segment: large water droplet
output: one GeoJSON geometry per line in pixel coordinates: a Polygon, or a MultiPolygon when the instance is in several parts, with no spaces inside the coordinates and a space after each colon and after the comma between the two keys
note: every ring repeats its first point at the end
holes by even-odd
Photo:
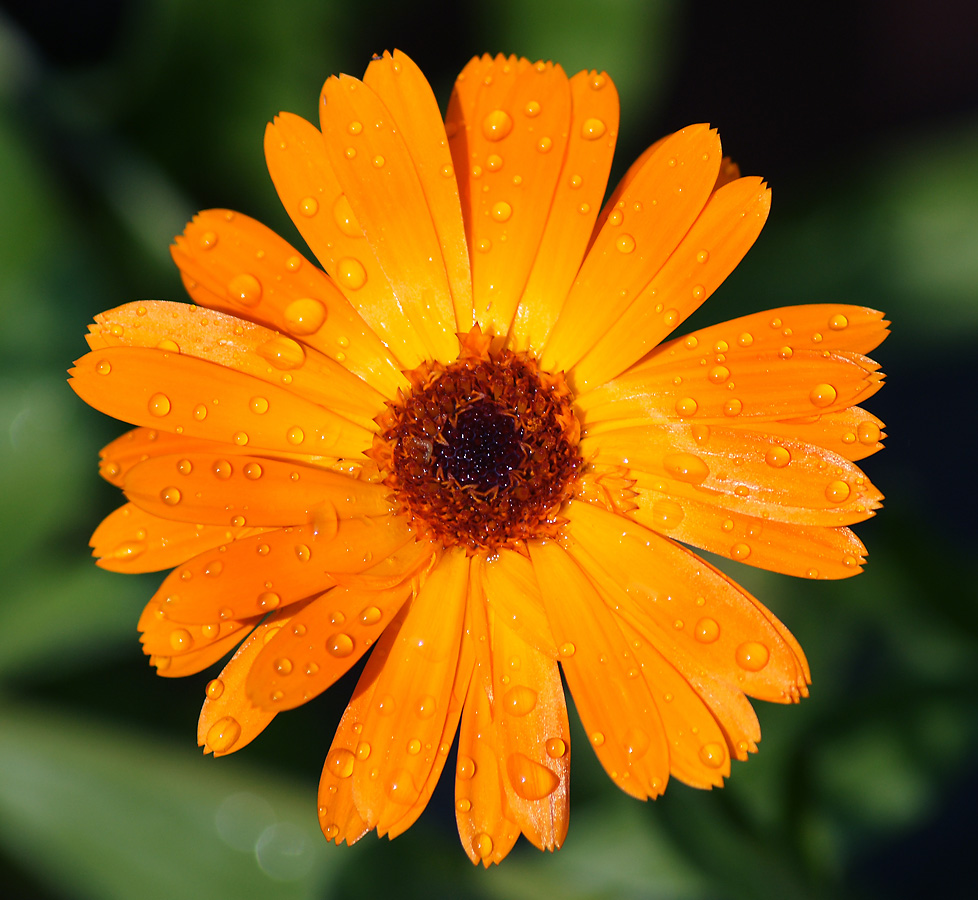
{"type": "Polygon", "coordinates": [[[291,338],[280,335],[260,345],[257,349],[258,354],[276,368],[283,371],[296,369],[302,366],[305,361],[305,352],[302,346],[291,338]]]}
{"type": "Polygon", "coordinates": [[[502,140],[511,132],[513,125],[513,121],[510,115],[502,109],[496,109],[485,116],[482,123],[482,131],[485,138],[490,141],[495,142],[502,140]]]}
{"type": "Polygon", "coordinates": [[[585,119],[582,125],[581,130],[581,136],[586,140],[595,140],[601,137],[606,131],[606,126],[603,120],[594,117],[585,119]]]}
{"type": "Polygon", "coordinates": [[[563,757],[567,750],[566,742],[560,738],[551,738],[546,741],[545,747],[548,756],[555,759],[563,757]]]}
{"type": "Polygon", "coordinates": [[[213,679],[206,685],[206,694],[207,698],[214,700],[218,699],[224,692],[224,682],[220,679],[213,679]]]}
{"type": "Polygon", "coordinates": [[[663,465],[668,473],[677,480],[687,483],[698,484],[705,480],[709,474],[709,468],[701,458],[693,454],[685,453],[675,453],[666,455],[663,461],[663,465]]]}
{"type": "Polygon", "coordinates": [[[759,671],[767,665],[770,657],[770,652],[766,645],[756,642],[744,642],[737,647],[735,657],[737,664],[742,668],[749,671],[759,671]]]}
{"type": "Polygon", "coordinates": [[[726,751],[722,744],[712,742],[703,745],[699,751],[699,755],[700,759],[704,765],[710,768],[719,768],[723,765],[726,758],[726,751]]]}
{"type": "Polygon", "coordinates": [[[664,497],[655,500],[652,507],[653,527],[668,530],[674,529],[680,525],[685,517],[685,513],[681,505],[673,499],[664,497]]]}
{"type": "Polygon", "coordinates": [[[167,395],[160,393],[155,393],[149,398],[148,405],[148,410],[153,416],[162,417],[168,415],[171,410],[171,402],[167,395]]]}
{"type": "Polygon", "coordinates": [[[181,492],[175,487],[170,487],[163,489],[160,493],[160,497],[163,503],[170,506],[174,506],[180,503],[182,496],[181,492]]]}
{"type": "Polygon", "coordinates": [[[457,763],[457,777],[462,780],[469,780],[474,776],[476,769],[476,764],[470,757],[463,755],[459,755],[457,763]]]}
{"type": "Polygon", "coordinates": [[[207,731],[206,744],[214,753],[226,753],[240,737],[241,727],[235,718],[228,716],[218,719],[207,731]]]}
{"type": "Polygon", "coordinates": [[[525,716],[536,707],[537,699],[537,692],[532,688],[521,685],[517,685],[508,690],[502,699],[505,710],[513,716],[525,716]]]}
{"type": "Polygon", "coordinates": [[[827,383],[823,383],[815,386],[810,393],[810,400],[813,405],[820,408],[824,408],[829,406],[837,400],[838,393],[835,387],[827,383]]]}
{"type": "Polygon", "coordinates": [[[350,777],[353,774],[355,758],[353,753],[349,749],[339,748],[332,751],[327,758],[327,767],[332,774],[337,777],[343,779],[350,777]]]}
{"type": "Polygon", "coordinates": [[[825,489],[825,495],[828,500],[833,503],[841,503],[848,499],[851,493],[851,487],[845,482],[840,480],[836,480],[829,483],[825,489]]]}
{"type": "Polygon", "coordinates": [[[299,298],[288,305],[284,312],[285,323],[290,332],[300,336],[312,334],[321,328],[326,319],[327,311],[323,303],[313,298],[299,298]]]}
{"type": "Polygon", "coordinates": [[[326,642],[326,650],[333,656],[339,658],[343,658],[348,656],[354,652],[354,640],[350,635],[343,632],[339,632],[329,637],[326,642]]]}
{"type": "Polygon", "coordinates": [[[342,286],[352,290],[356,290],[364,286],[367,280],[367,274],[365,268],[359,260],[351,257],[347,257],[339,261],[337,265],[337,279],[342,286]]]}
{"type": "Polygon", "coordinates": [[[359,238],[363,236],[362,229],[345,194],[340,194],[333,205],[333,216],[336,223],[341,232],[348,237],[359,238]]]}
{"type": "Polygon", "coordinates": [[[259,303],[262,296],[262,286],[256,277],[247,273],[242,273],[231,278],[227,285],[227,292],[231,300],[245,307],[252,307],[259,303]]]}
{"type": "Polygon", "coordinates": [[[498,222],[505,222],[512,216],[512,206],[507,202],[503,201],[499,201],[492,206],[491,211],[491,215],[494,220],[498,222]]]}
{"type": "Polygon", "coordinates": [[[553,793],[559,785],[559,777],[547,767],[533,760],[521,753],[512,753],[507,760],[507,772],[514,790],[522,798],[533,801],[539,800],[553,793]]]}
{"type": "Polygon", "coordinates": [[[189,650],[193,644],[193,638],[190,632],[182,628],[172,630],[169,639],[170,646],[174,651],[181,652],[189,650]]]}
{"type": "Polygon", "coordinates": [[[491,836],[485,833],[479,833],[473,840],[473,849],[477,856],[483,859],[489,857],[493,850],[493,842],[491,836]]]}

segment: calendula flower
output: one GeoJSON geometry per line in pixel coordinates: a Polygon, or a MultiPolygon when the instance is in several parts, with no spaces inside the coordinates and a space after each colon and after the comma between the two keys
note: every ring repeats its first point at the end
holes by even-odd
{"type": "Polygon", "coordinates": [[[884,338],[887,324],[875,310],[834,304],[778,308],[666,340],[727,276],[757,237],[769,211],[770,192],[757,177],[740,177],[708,125],[688,127],[649,147],[602,206],[618,125],[618,97],[609,76],[504,56],[474,58],[459,76],[444,123],[429,85],[411,60],[399,52],[374,59],[362,80],[330,77],[321,92],[320,128],[284,112],[265,131],[266,160],[280,198],[322,269],[260,223],[225,209],[201,212],[177,239],[172,253],[194,303],[135,302],[97,316],[71,384],[89,404],[136,427],[103,450],[101,472],[128,497],[92,536],[100,566],[127,573],[173,568],[139,620],[144,649],[164,677],[197,673],[239,647],[207,691],[197,734],[205,751],[225,755],[251,742],[277,713],[311,701],[370,652],[328,754],[319,791],[319,819],[327,839],[354,842],[370,829],[394,837],[412,825],[430,798],[458,733],[455,804],[462,845],[475,863],[501,861],[522,831],[538,848],[559,848],[567,830],[570,742],[562,670],[593,749],[615,784],[638,799],[658,796],[671,776],[701,789],[721,785],[732,763],[756,750],[760,727],[747,697],[791,703],[806,695],[810,672],[796,639],[757,600],[683,544],[763,568],[808,578],[843,578],[859,572],[866,550],[847,526],[872,515],[882,498],[854,462],[880,449],[881,422],[857,406],[881,386],[879,367],[864,356],[884,338]]]}

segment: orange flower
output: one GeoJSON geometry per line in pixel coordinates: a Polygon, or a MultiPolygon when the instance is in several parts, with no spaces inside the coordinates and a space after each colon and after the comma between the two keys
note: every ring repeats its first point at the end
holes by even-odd
{"type": "Polygon", "coordinates": [[[326,838],[352,843],[371,828],[394,837],[415,822],[435,787],[457,732],[456,811],[463,847],[475,863],[501,861],[522,831],[539,848],[559,848],[567,830],[570,740],[561,669],[596,755],[618,787],[640,799],[659,796],[671,775],[695,787],[720,786],[732,762],[754,751],[761,732],[747,696],[789,703],[808,693],[809,669],[796,639],[758,601],[678,541],[770,570],[814,578],[842,578],[859,572],[866,550],[847,526],[871,516],[882,498],[854,462],[880,449],[881,422],[857,405],[879,390],[883,376],[866,356],[887,334],[880,312],[836,304],[778,308],[663,341],[714,291],[752,245],[768,214],[771,193],[758,177],[739,177],[708,125],[689,126],[648,148],[601,208],[618,127],[618,97],[608,76],[503,56],[474,58],[458,78],[444,124],[431,89],[412,61],[397,51],[372,61],[363,80],[330,77],[322,91],[321,128],[283,113],[266,130],[266,159],[279,196],[325,272],[260,223],[224,209],[201,212],[178,238],[172,252],[194,304],[135,302],[97,316],[71,384],[87,403],[136,427],[103,450],[102,472],[129,500],[98,527],[92,541],[101,566],[126,573],[173,568],[139,620],[144,649],[164,677],[197,673],[241,645],[207,692],[197,735],[205,750],[220,756],[249,744],[276,714],[321,694],[373,647],[327,757],[319,792],[319,817],[326,838]]]}

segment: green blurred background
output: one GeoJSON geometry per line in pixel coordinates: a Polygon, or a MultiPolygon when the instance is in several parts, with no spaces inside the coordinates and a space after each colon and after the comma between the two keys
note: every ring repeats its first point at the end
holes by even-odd
{"type": "Polygon", "coordinates": [[[978,9],[969,1],[880,0],[809,7],[804,22],[796,6],[629,0],[480,0],[468,4],[309,0],[263,4],[234,0],[10,0],[0,4],[0,674],[0,892],[6,898],[129,900],[367,897],[578,898],[971,897],[978,788],[978,609],[972,565],[976,538],[975,400],[978,324],[978,9]],[[877,353],[891,380],[870,406],[889,424],[889,448],[865,467],[889,498],[883,514],[858,529],[871,551],[867,573],[843,583],[809,583],[730,566],[790,627],[808,651],[814,678],[811,698],[794,708],[758,704],[765,739],[722,792],[698,793],[677,783],[655,804],[641,805],[613,789],[581,739],[573,766],[571,834],[559,855],[541,854],[522,842],[498,870],[473,869],[457,843],[449,778],[417,826],[392,844],[369,835],[353,849],[327,846],[316,828],[315,793],[324,753],[354,682],[349,679],[308,707],[281,717],[244,753],[214,762],[195,747],[195,722],[208,674],[172,682],[153,675],[136,642],[135,620],[160,578],[105,574],[88,558],[87,536],[120,497],[96,477],[96,451],[123,428],[81,404],[65,385],[65,367],[85,350],[82,334],[95,312],[136,298],[184,298],[166,247],[197,208],[238,207],[298,241],[263,169],[263,124],[283,108],[314,118],[319,87],[330,72],[361,74],[372,53],[397,46],[417,59],[445,105],[455,74],[474,53],[499,50],[560,61],[567,69],[605,68],[620,87],[624,114],[614,177],[652,140],[689,122],[711,120],[746,173],[762,173],[775,186],[774,212],[758,244],[697,319],[704,322],[789,303],[833,300],[877,306],[893,319],[893,335],[877,353]]]}

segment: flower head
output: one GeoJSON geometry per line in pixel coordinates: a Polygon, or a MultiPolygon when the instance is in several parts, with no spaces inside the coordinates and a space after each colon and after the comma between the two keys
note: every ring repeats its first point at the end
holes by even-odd
{"type": "Polygon", "coordinates": [[[208,688],[198,732],[204,750],[220,755],[245,747],[279,713],[315,698],[368,653],[365,667],[325,760],[318,811],[326,838],[352,843],[370,829],[395,837],[425,808],[457,736],[456,813],[463,846],[475,863],[502,860],[522,831],[538,848],[559,848],[567,831],[570,742],[562,670],[593,749],[615,784],[640,799],[658,796],[671,776],[703,789],[721,785],[732,762],[756,750],[760,727],[747,697],[792,703],[806,694],[810,671],[796,639],[757,600],[684,545],[791,575],[837,579],[858,573],[866,551],[848,526],[872,515],[882,498],[854,463],[881,448],[881,422],[858,406],[881,386],[879,368],[866,356],[887,334],[880,312],[840,304],[778,308],[666,340],[738,264],[768,217],[770,191],[724,158],[716,131],[695,124],[647,149],[602,206],[618,125],[618,97],[608,76],[503,56],[474,58],[459,76],[444,124],[428,83],[410,59],[398,52],[373,59],[363,79],[329,78],[322,91],[320,128],[284,112],[266,130],[266,159],[279,196],[322,269],[268,229],[238,212],[205,210],[177,238],[173,254],[194,303],[135,302],[97,316],[71,384],[89,404],[137,427],[103,449],[101,472],[128,497],[92,536],[100,566],[127,573],[173,568],[139,620],[144,649],[164,677],[197,673],[239,647],[208,688]]]}

